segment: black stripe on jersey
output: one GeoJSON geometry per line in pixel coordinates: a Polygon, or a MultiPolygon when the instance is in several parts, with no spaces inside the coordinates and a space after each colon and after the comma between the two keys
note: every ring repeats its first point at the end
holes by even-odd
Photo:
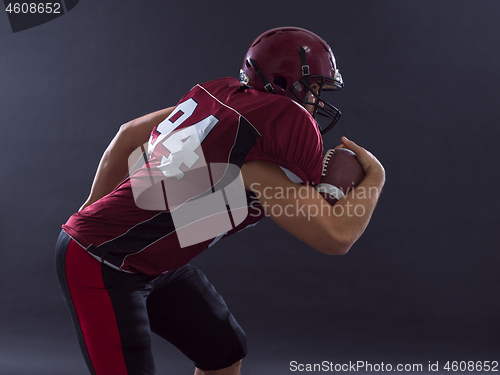
{"type": "Polygon", "coordinates": [[[250,122],[240,115],[239,119],[239,123],[238,130],[235,142],[231,151],[229,159],[229,163],[235,164],[240,168],[243,164],[244,160],[246,156],[250,150],[256,143],[258,139],[261,135],[253,126],[250,122]]]}
{"type": "Polygon", "coordinates": [[[235,140],[228,159],[228,163],[238,166],[238,169],[232,168],[227,168],[224,175],[215,185],[213,190],[216,191],[223,188],[235,180],[239,174],[239,169],[243,164],[246,156],[250,150],[256,143],[261,134],[241,115],[239,117],[239,123],[235,140]]]}
{"type": "Polygon", "coordinates": [[[112,240],[104,243],[96,247],[92,246],[86,250],[98,256],[104,261],[108,262],[119,268],[121,267],[125,257],[138,252],[162,238],[174,232],[175,228],[170,212],[162,212],[145,222],[138,224],[123,235],[112,240]]]}

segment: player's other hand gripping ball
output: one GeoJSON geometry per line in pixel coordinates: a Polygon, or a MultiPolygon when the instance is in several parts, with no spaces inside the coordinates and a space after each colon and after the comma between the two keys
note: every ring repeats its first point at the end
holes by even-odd
{"type": "Polygon", "coordinates": [[[324,155],[323,162],[322,178],[319,184],[314,188],[332,205],[341,199],[353,189],[358,186],[364,177],[364,172],[354,152],[345,148],[329,149],[324,155]]]}

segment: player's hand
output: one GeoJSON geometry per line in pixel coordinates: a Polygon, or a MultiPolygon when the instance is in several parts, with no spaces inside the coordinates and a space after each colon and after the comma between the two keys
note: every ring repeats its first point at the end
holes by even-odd
{"type": "Polygon", "coordinates": [[[378,175],[385,180],[385,169],[379,161],[373,154],[362,147],[342,136],[342,145],[338,146],[339,147],[347,148],[355,153],[364,171],[366,176],[371,175],[378,175]]]}

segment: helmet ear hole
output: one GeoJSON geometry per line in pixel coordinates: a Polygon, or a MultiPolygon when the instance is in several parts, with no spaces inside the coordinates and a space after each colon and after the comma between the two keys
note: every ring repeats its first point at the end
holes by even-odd
{"type": "Polygon", "coordinates": [[[276,84],[284,90],[288,89],[287,88],[287,81],[285,77],[280,76],[276,76],[274,79],[274,83],[276,84]]]}

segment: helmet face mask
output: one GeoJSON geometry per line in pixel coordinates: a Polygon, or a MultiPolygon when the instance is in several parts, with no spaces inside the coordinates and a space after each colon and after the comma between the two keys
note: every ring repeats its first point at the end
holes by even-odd
{"type": "Polygon", "coordinates": [[[315,34],[307,30],[294,27],[283,27],[270,30],[262,34],[254,41],[246,54],[240,74],[241,84],[261,91],[289,97],[303,105],[313,109],[311,114],[315,119],[322,134],[324,134],[334,126],[341,116],[341,112],[324,98],[323,92],[340,90],[343,86],[342,78],[336,66],[336,62],[331,49],[325,41],[315,34]],[[328,121],[326,125],[320,125],[316,115],[328,121]]]}
{"type": "Polygon", "coordinates": [[[321,76],[310,76],[296,82],[290,89],[297,99],[304,107],[309,106],[313,106],[312,116],[316,121],[322,135],[323,135],[333,128],[340,118],[342,114],[338,109],[325,99],[323,92],[339,91],[344,86],[339,72],[337,78],[321,76]],[[301,94],[303,90],[305,92],[305,96],[301,94]],[[318,119],[317,115],[323,117],[318,119]]]}

